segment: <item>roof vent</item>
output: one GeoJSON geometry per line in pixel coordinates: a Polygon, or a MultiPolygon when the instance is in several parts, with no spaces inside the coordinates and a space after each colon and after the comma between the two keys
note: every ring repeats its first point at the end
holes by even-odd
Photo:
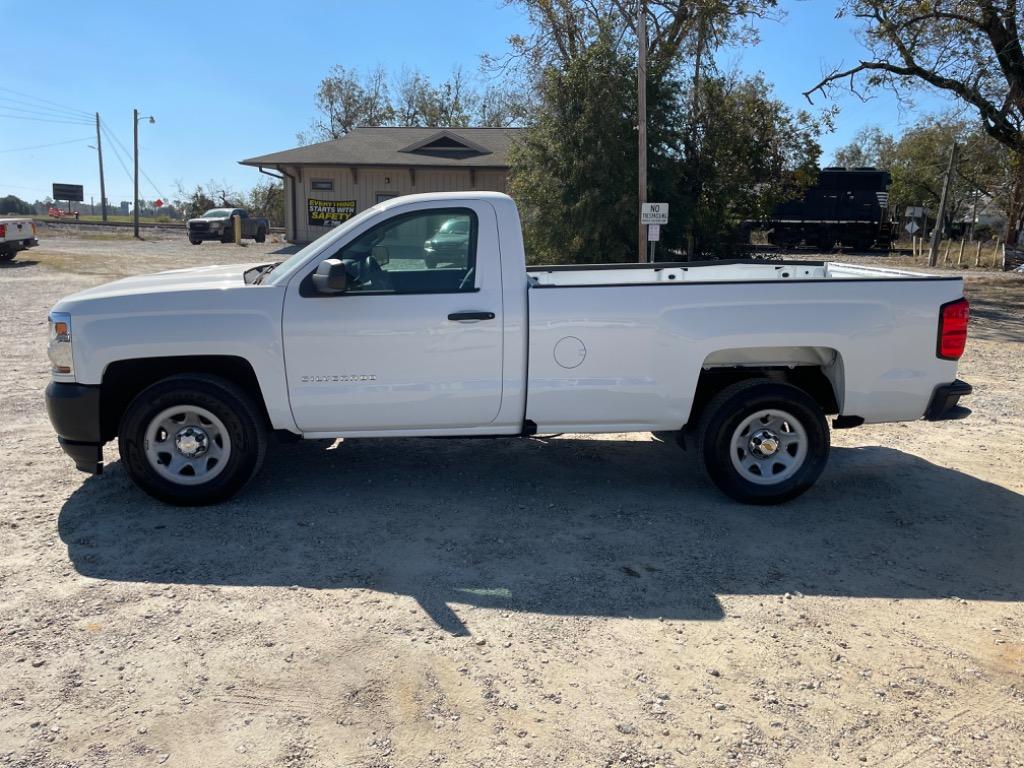
{"type": "Polygon", "coordinates": [[[458,159],[462,159],[484,155],[491,154],[489,150],[449,130],[443,130],[404,148],[400,152],[458,159]]]}

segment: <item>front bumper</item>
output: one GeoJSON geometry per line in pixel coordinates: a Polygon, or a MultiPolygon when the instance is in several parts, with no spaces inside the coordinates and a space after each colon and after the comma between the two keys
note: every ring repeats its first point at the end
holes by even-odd
{"type": "Polygon", "coordinates": [[[970,415],[971,409],[958,405],[960,398],[972,394],[972,386],[966,382],[958,379],[951,383],[938,385],[935,389],[924,416],[926,420],[933,421],[962,419],[970,415]]]}
{"type": "Polygon", "coordinates": [[[74,461],[77,468],[82,471],[97,474],[102,473],[102,444],[100,420],[100,387],[72,383],[52,382],[46,388],[45,396],[47,411],[62,448],[74,461]]]}

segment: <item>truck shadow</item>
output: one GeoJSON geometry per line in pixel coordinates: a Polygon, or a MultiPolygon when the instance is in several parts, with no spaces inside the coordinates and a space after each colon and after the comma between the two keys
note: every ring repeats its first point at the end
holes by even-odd
{"type": "Polygon", "coordinates": [[[718,595],[801,593],[850,597],[961,598],[1014,601],[1024,598],[1024,496],[896,450],[878,447],[834,449],[831,464],[815,489],[788,505],[769,509],[733,504],[705,481],[692,456],[659,442],[574,439],[538,440],[404,440],[304,443],[274,448],[262,473],[240,498],[215,508],[179,509],[155,502],[133,488],[118,461],[102,477],[88,478],[60,510],[59,531],[75,569],[85,576],[116,581],[371,590],[413,596],[438,625],[457,635],[469,632],[455,610],[460,604],[548,614],[715,620],[725,616],[718,595]]]}

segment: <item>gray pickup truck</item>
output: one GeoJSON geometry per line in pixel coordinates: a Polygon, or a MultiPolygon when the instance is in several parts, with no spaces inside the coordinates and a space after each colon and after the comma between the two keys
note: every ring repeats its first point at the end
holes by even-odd
{"type": "Polygon", "coordinates": [[[233,216],[239,215],[242,229],[241,236],[246,239],[253,239],[258,243],[264,242],[269,229],[268,218],[251,216],[246,210],[239,208],[217,208],[206,211],[201,217],[188,220],[187,225],[188,238],[191,244],[198,245],[205,240],[215,240],[225,243],[234,242],[233,216]]]}

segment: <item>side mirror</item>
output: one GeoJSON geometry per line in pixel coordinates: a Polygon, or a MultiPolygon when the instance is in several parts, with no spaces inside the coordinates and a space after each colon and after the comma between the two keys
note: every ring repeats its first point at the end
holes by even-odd
{"type": "Polygon", "coordinates": [[[326,259],[320,263],[312,276],[313,285],[318,293],[325,294],[340,294],[346,292],[348,285],[348,273],[346,265],[339,259],[326,259]]]}
{"type": "Polygon", "coordinates": [[[373,246],[371,256],[377,261],[378,265],[383,266],[388,264],[390,260],[389,251],[386,246],[373,246]]]}

